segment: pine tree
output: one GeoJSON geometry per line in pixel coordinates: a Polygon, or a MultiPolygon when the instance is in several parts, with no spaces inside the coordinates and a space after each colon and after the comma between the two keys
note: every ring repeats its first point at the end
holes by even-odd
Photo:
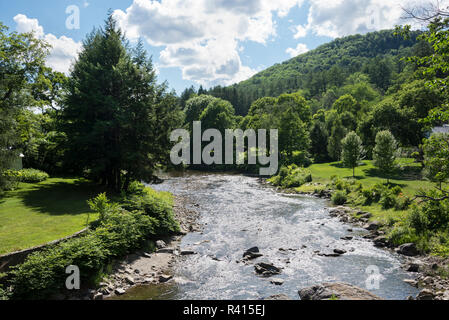
{"type": "Polygon", "coordinates": [[[353,177],[355,177],[355,168],[358,166],[364,155],[364,150],[362,145],[362,141],[356,133],[352,131],[352,132],[348,133],[341,143],[342,145],[342,150],[341,159],[344,165],[348,167],[353,169],[353,177]]]}
{"type": "Polygon", "coordinates": [[[140,42],[134,50],[130,49],[122,33],[110,13],[103,29],[93,31],[84,42],[84,47],[69,79],[68,92],[63,111],[64,129],[68,138],[67,164],[77,172],[88,172],[91,178],[116,191],[126,188],[131,180],[151,180],[156,165],[168,160],[170,147],[169,132],[179,122],[179,109],[175,95],[166,91],[166,84],[158,85],[152,63],[140,42]]]}

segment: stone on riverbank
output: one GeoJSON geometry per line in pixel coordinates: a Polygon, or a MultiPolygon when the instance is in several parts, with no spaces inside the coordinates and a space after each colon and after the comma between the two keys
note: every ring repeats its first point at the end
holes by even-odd
{"type": "Polygon", "coordinates": [[[431,290],[427,289],[423,289],[418,295],[416,298],[416,300],[433,300],[435,299],[435,295],[431,290]]]}
{"type": "Polygon", "coordinates": [[[174,277],[170,275],[167,275],[163,274],[165,275],[160,275],[159,278],[159,282],[164,283],[169,281],[174,277]]]}
{"type": "Polygon", "coordinates": [[[311,287],[302,289],[298,291],[301,300],[328,300],[332,299],[343,300],[382,300],[381,298],[363,289],[344,283],[323,283],[325,284],[318,285],[311,287]]]}
{"type": "Polygon", "coordinates": [[[165,242],[163,240],[160,240],[156,241],[156,248],[159,249],[165,248],[167,246],[165,242]]]}
{"type": "Polygon", "coordinates": [[[404,244],[399,247],[397,251],[400,254],[411,257],[419,255],[418,248],[417,250],[416,244],[412,243],[407,243],[409,244],[404,244]]]}

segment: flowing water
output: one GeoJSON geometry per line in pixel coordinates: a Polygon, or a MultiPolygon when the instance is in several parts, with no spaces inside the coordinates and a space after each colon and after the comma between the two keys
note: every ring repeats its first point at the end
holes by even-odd
{"type": "Polygon", "coordinates": [[[342,281],[364,288],[385,299],[405,299],[408,295],[417,295],[417,290],[402,281],[411,276],[400,269],[401,257],[389,251],[375,248],[371,242],[360,237],[366,232],[343,223],[329,215],[329,201],[303,196],[282,194],[260,183],[259,179],[239,175],[188,173],[181,176],[167,178],[162,184],[151,187],[187,197],[200,206],[195,209],[200,211],[204,232],[187,234],[182,241],[182,249],[192,249],[198,254],[183,258],[175,269],[175,281],[165,286],[144,286],[133,289],[124,297],[130,299],[227,299],[259,299],[276,294],[285,294],[294,299],[299,299],[298,289],[324,282],[342,281]],[[286,281],[281,287],[270,284],[270,279],[257,276],[254,271],[254,263],[269,262],[282,269],[282,273],[276,277],[286,281]],[[245,250],[255,246],[259,247],[263,257],[249,264],[239,263],[245,250]],[[339,257],[324,257],[317,255],[317,251],[330,253],[337,248],[349,252],[339,257]],[[339,238],[350,235],[356,237],[351,241],[344,241],[339,238]]]}

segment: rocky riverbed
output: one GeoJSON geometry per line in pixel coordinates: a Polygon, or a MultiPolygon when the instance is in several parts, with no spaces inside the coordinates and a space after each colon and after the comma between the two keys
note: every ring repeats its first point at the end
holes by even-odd
{"type": "Polygon", "coordinates": [[[122,260],[114,263],[112,267],[112,272],[104,278],[97,288],[85,288],[75,293],[66,294],[58,294],[54,299],[93,300],[113,299],[124,294],[133,287],[144,285],[156,285],[166,283],[173,281],[173,267],[176,262],[186,256],[195,254],[195,251],[186,249],[181,250],[180,244],[183,236],[190,232],[201,232],[201,226],[198,222],[199,213],[196,209],[198,205],[190,201],[187,197],[175,196],[174,210],[175,218],[180,224],[181,231],[180,234],[155,241],[156,249],[153,253],[142,250],[129,255],[122,260]]]}
{"type": "MultiPolygon", "coordinates": [[[[371,215],[370,213],[353,209],[348,207],[340,206],[335,208],[330,208],[330,214],[335,217],[339,217],[340,221],[361,227],[369,232],[363,238],[372,240],[375,247],[394,251],[399,254],[403,255],[405,261],[402,267],[406,271],[410,273],[411,279],[405,279],[404,281],[412,286],[420,289],[422,291],[415,297],[409,295],[408,300],[449,300],[449,279],[446,277],[442,277],[442,270],[449,270],[449,259],[445,259],[433,256],[421,255],[420,254],[415,244],[411,243],[396,246],[389,242],[385,232],[381,230],[382,224],[375,221],[370,221],[371,215]]],[[[352,238],[346,238],[346,240],[352,240],[352,238]]]]}

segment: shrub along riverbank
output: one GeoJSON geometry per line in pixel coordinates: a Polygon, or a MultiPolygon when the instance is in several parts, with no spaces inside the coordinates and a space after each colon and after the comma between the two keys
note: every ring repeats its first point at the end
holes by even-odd
{"type": "Polygon", "coordinates": [[[85,284],[97,284],[108,271],[108,267],[114,259],[119,259],[126,254],[142,247],[153,238],[179,232],[179,223],[174,219],[173,210],[173,199],[171,193],[157,192],[138,183],[133,183],[126,194],[117,202],[112,202],[103,194],[88,202],[92,209],[97,212],[100,218],[91,224],[91,230],[84,236],[64,242],[37,253],[30,255],[22,265],[15,267],[8,274],[3,276],[4,287],[10,288],[10,292],[6,293],[5,289],[0,289],[0,295],[12,299],[30,299],[45,298],[54,293],[64,289],[67,276],[65,272],[67,266],[72,265],[78,266],[80,270],[81,282],[85,284]]]}
{"type": "MultiPolygon", "coordinates": [[[[423,201],[414,197],[422,191],[431,191],[436,185],[423,179],[421,175],[422,166],[411,159],[400,159],[398,169],[389,177],[381,176],[370,161],[363,161],[363,166],[356,169],[356,177],[352,178],[352,169],[343,167],[340,163],[315,164],[306,169],[298,168],[294,166],[281,169],[279,175],[267,180],[273,185],[291,189],[299,193],[305,193],[319,195],[331,195],[331,201],[336,205],[344,205],[371,213],[371,221],[379,222],[387,235],[389,242],[393,245],[397,246],[407,243],[415,243],[421,253],[449,257],[449,200],[439,201],[423,201]],[[387,185],[387,178],[391,179],[387,185]]],[[[434,197],[439,198],[438,191],[435,191],[434,197]]]]}

